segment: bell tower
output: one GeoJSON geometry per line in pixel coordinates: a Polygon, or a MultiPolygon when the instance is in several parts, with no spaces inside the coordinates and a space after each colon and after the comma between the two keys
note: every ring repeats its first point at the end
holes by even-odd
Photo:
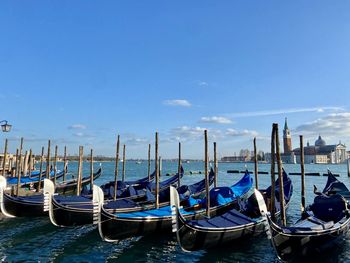
{"type": "Polygon", "coordinates": [[[287,118],[285,118],[285,123],[283,133],[284,152],[286,154],[290,154],[292,151],[292,149],[291,134],[287,124],[287,118]]]}

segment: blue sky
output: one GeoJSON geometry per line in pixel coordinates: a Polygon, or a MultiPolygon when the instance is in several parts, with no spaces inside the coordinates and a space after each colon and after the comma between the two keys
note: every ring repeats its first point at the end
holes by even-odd
{"type": "Polygon", "coordinates": [[[12,151],[18,146],[21,135],[25,138],[25,147],[38,151],[49,137],[62,148],[66,144],[71,154],[78,153],[78,144],[95,150],[96,154],[113,155],[116,134],[121,134],[122,143],[126,143],[128,157],[147,157],[147,143],[153,143],[155,130],[160,132],[160,153],[167,158],[175,157],[179,140],[183,142],[183,156],[189,158],[201,158],[203,154],[203,129],[208,128],[211,141],[217,140],[220,156],[227,155],[252,146],[252,137],[257,136],[259,149],[268,150],[272,122],[278,122],[282,126],[287,116],[294,138],[293,146],[297,147],[297,134],[303,134],[312,143],[320,133],[328,143],[350,142],[350,113],[348,103],[350,92],[350,3],[346,1],[282,1],[122,1],[78,1],[0,1],[0,99],[2,107],[0,119],[6,119],[14,126],[10,134],[1,133],[1,138],[9,137],[12,151]]]}

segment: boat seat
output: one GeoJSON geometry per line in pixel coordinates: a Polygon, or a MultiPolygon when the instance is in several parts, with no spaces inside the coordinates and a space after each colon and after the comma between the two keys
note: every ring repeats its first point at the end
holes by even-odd
{"type": "Polygon", "coordinates": [[[191,220],[189,223],[192,225],[200,227],[211,228],[218,228],[233,227],[250,223],[255,222],[255,221],[245,215],[234,209],[233,209],[229,211],[220,216],[218,216],[208,219],[195,220],[191,220]]]}
{"type": "Polygon", "coordinates": [[[308,231],[323,230],[329,229],[333,227],[335,222],[331,221],[326,222],[322,220],[313,216],[309,216],[309,217],[299,221],[294,225],[290,227],[285,228],[283,232],[290,233],[295,233],[308,231]]]}
{"type": "Polygon", "coordinates": [[[328,196],[321,195],[315,197],[314,202],[310,207],[310,209],[313,213],[315,217],[321,220],[326,222],[331,221],[337,222],[343,218],[345,214],[343,213],[346,211],[347,207],[347,202],[341,195],[337,194],[334,194],[336,195],[328,196]]]}

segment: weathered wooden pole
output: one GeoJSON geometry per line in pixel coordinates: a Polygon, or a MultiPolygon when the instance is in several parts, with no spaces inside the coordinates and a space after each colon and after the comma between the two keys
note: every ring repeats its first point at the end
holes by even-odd
{"type": "Polygon", "coordinates": [[[272,128],[271,143],[271,206],[270,208],[271,218],[274,222],[275,220],[275,127],[274,124],[272,128]]]}
{"type": "Polygon", "coordinates": [[[41,188],[41,183],[43,170],[43,166],[44,152],[44,147],[42,147],[41,155],[40,160],[40,168],[39,173],[40,171],[39,177],[39,181],[37,189],[37,192],[39,192],[41,188]]]}
{"type": "Polygon", "coordinates": [[[93,165],[93,149],[91,149],[90,154],[90,189],[92,192],[94,180],[93,165]]]}
{"type": "Polygon", "coordinates": [[[123,157],[122,172],[122,182],[126,181],[125,180],[125,173],[126,157],[126,146],[124,143],[123,148],[123,157]]]}
{"type": "Polygon", "coordinates": [[[350,159],[347,159],[347,165],[348,177],[350,177],[350,159]]]}
{"type": "Polygon", "coordinates": [[[116,152],[115,169],[115,176],[114,180],[115,178],[114,187],[114,200],[116,200],[117,196],[117,183],[118,173],[119,157],[120,138],[120,135],[117,136],[116,152]]]}
{"type": "Polygon", "coordinates": [[[22,164],[23,170],[22,168],[23,172],[23,176],[26,176],[27,174],[29,159],[29,152],[27,151],[26,150],[24,155],[23,162],[23,166],[22,164]]]}
{"type": "Polygon", "coordinates": [[[276,138],[276,152],[278,168],[279,188],[279,194],[281,217],[281,222],[283,226],[286,226],[286,218],[285,203],[284,186],[283,177],[282,164],[280,152],[279,132],[278,128],[278,124],[276,122],[275,126],[276,126],[275,130],[276,130],[275,134],[276,138]]]}
{"type": "Polygon", "coordinates": [[[19,194],[19,190],[21,183],[20,185],[21,175],[21,166],[22,160],[21,162],[22,156],[23,142],[23,138],[22,136],[21,140],[19,152],[19,160],[18,165],[19,163],[18,167],[15,168],[18,169],[17,174],[17,183],[16,196],[20,195],[19,194]]]}
{"type": "Polygon", "coordinates": [[[58,151],[58,147],[56,144],[55,149],[54,162],[53,166],[54,172],[54,179],[53,181],[56,186],[57,174],[57,165],[58,151]]]}
{"type": "Polygon", "coordinates": [[[31,177],[32,169],[32,153],[33,155],[32,150],[31,148],[29,152],[28,165],[28,176],[31,177]]]}
{"type": "Polygon", "coordinates": [[[206,207],[206,213],[207,217],[210,217],[210,197],[209,184],[208,167],[208,139],[207,130],[204,131],[205,147],[205,162],[204,160],[205,167],[204,171],[205,175],[206,195],[207,199],[206,197],[207,202],[206,207]]]}
{"type": "Polygon", "coordinates": [[[158,132],[156,132],[155,135],[155,164],[156,182],[156,188],[155,190],[156,202],[155,206],[157,210],[159,207],[159,173],[158,156],[158,132]]]}
{"type": "Polygon", "coordinates": [[[18,161],[19,157],[18,159],[19,155],[19,150],[17,147],[16,151],[16,155],[15,159],[16,157],[15,164],[15,169],[13,177],[17,177],[18,167],[19,169],[18,165],[19,167],[19,159],[18,161]]]}
{"type": "Polygon", "coordinates": [[[83,146],[79,146],[79,157],[78,170],[77,187],[77,195],[78,197],[81,193],[82,187],[82,170],[83,166],[82,168],[83,158],[83,146]]]}
{"type": "Polygon", "coordinates": [[[255,188],[258,189],[258,162],[257,151],[256,142],[256,138],[255,136],[253,141],[254,145],[254,156],[255,172],[255,188]]]}
{"type": "Polygon", "coordinates": [[[67,167],[67,149],[65,145],[64,148],[64,155],[63,162],[64,160],[63,167],[63,181],[67,180],[66,179],[67,167]]]}
{"type": "Polygon", "coordinates": [[[305,177],[304,160],[304,150],[303,141],[303,137],[304,136],[300,135],[300,158],[301,176],[301,209],[302,213],[304,212],[305,208],[305,177]]]}
{"type": "Polygon", "coordinates": [[[181,142],[179,142],[178,147],[178,187],[180,187],[181,183],[181,142]]]}
{"type": "Polygon", "coordinates": [[[7,155],[8,143],[8,139],[5,139],[4,153],[3,166],[2,164],[3,170],[2,169],[2,174],[5,178],[6,163],[7,155]]]}
{"type": "Polygon", "coordinates": [[[216,142],[213,143],[214,149],[214,175],[215,173],[214,182],[214,187],[217,187],[218,171],[217,153],[217,146],[216,142]]]}
{"type": "Polygon", "coordinates": [[[46,177],[47,179],[51,179],[50,163],[50,154],[51,146],[51,142],[52,141],[48,140],[48,148],[46,162],[46,177]]]}
{"type": "Polygon", "coordinates": [[[148,180],[150,181],[151,178],[150,177],[151,160],[151,144],[149,144],[148,147],[148,180]]]}

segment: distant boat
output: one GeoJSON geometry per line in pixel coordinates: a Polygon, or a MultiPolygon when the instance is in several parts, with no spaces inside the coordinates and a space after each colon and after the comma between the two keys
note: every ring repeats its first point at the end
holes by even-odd
{"type": "Polygon", "coordinates": [[[140,161],[136,161],[136,164],[142,164],[142,162],[140,161]]]}
{"type": "Polygon", "coordinates": [[[190,163],[190,161],[188,160],[186,161],[184,162],[186,163],[190,163]]]}

